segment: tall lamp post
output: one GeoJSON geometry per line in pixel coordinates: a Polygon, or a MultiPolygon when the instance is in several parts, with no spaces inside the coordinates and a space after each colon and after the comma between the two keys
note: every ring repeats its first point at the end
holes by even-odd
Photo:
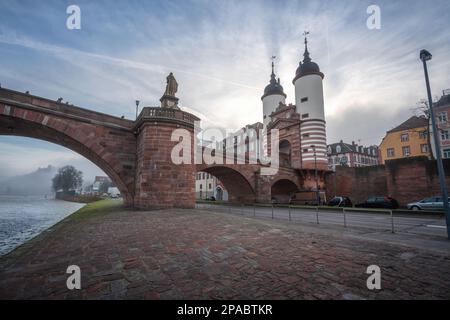
{"type": "Polygon", "coordinates": [[[439,136],[437,131],[435,115],[434,114],[430,85],[427,67],[427,61],[432,60],[432,55],[425,49],[420,51],[420,59],[422,60],[424,69],[425,79],[428,98],[428,102],[430,111],[431,124],[433,133],[434,141],[434,145],[436,153],[436,160],[437,162],[439,179],[441,190],[446,218],[447,232],[448,239],[450,239],[450,210],[448,198],[448,192],[446,183],[445,178],[445,174],[443,165],[442,161],[441,150],[439,143],[439,136]]]}
{"type": "Polygon", "coordinates": [[[319,188],[318,176],[317,165],[317,163],[316,146],[315,145],[311,145],[312,151],[313,149],[314,163],[315,173],[316,191],[316,196],[317,204],[319,207],[320,203],[319,188]]]}
{"type": "Polygon", "coordinates": [[[136,105],[136,121],[138,117],[138,112],[140,101],[138,100],[135,101],[136,105]]]}

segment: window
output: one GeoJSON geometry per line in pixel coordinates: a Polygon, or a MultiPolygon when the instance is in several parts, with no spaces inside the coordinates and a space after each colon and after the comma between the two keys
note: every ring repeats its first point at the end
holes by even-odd
{"type": "Polygon", "coordinates": [[[419,132],[419,138],[422,139],[426,139],[428,134],[428,132],[426,131],[423,131],[419,132]]]}
{"type": "Polygon", "coordinates": [[[306,147],[304,150],[303,148],[303,153],[308,153],[308,149],[306,147]]]}
{"type": "Polygon", "coordinates": [[[450,138],[449,134],[449,130],[441,130],[441,139],[442,141],[447,140],[449,140],[450,138]]]}
{"type": "Polygon", "coordinates": [[[338,144],[338,146],[336,146],[336,153],[340,153],[341,152],[341,148],[338,144]]]}
{"type": "Polygon", "coordinates": [[[268,116],[264,115],[264,119],[268,118],[266,117],[268,116]]]}
{"type": "Polygon", "coordinates": [[[401,137],[401,142],[405,142],[409,141],[409,136],[406,132],[405,134],[402,134],[401,137]]]}
{"type": "Polygon", "coordinates": [[[395,152],[394,148],[388,148],[387,151],[387,157],[395,157],[395,152]]]}
{"type": "Polygon", "coordinates": [[[306,114],[302,114],[302,118],[305,119],[303,118],[308,118],[309,116],[309,115],[307,112],[306,114]]]}
{"type": "Polygon", "coordinates": [[[205,173],[202,174],[202,179],[205,179],[205,173]]]}
{"type": "Polygon", "coordinates": [[[438,121],[441,123],[447,122],[448,120],[447,116],[447,112],[440,112],[438,115],[438,121]]]}
{"type": "Polygon", "coordinates": [[[421,152],[424,153],[428,153],[428,145],[426,144],[421,144],[421,152]]]}
{"type": "Polygon", "coordinates": [[[404,146],[406,147],[402,147],[403,156],[407,157],[410,156],[410,147],[408,146],[404,146]]]}
{"type": "Polygon", "coordinates": [[[200,189],[202,189],[202,184],[200,184],[200,189]]]}
{"type": "Polygon", "coordinates": [[[304,138],[308,138],[310,135],[308,132],[307,134],[303,134],[302,137],[304,138]]]}
{"type": "Polygon", "coordinates": [[[450,158],[450,149],[444,149],[443,152],[443,158],[446,159],[450,158]]]}
{"type": "Polygon", "coordinates": [[[308,101],[308,97],[303,97],[305,98],[301,98],[301,103],[307,102],[308,101]]]}
{"type": "Polygon", "coordinates": [[[210,182],[209,187],[209,189],[212,189],[212,186],[210,182]]]}

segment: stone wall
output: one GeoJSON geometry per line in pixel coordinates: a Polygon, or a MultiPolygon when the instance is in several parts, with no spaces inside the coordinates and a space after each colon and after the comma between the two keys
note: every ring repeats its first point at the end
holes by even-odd
{"type": "MultiPolygon", "coordinates": [[[[426,197],[437,196],[441,195],[436,161],[429,160],[425,157],[415,157],[411,158],[395,160],[386,162],[387,184],[391,196],[398,200],[401,205],[405,205],[410,202],[420,200],[426,197]]],[[[450,187],[450,159],[443,160],[447,186],[450,187]]]]}
{"type": "Polygon", "coordinates": [[[388,194],[385,165],[378,165],[380,166],[362,167],[355,168],[345,167],[336,167],[336,172],[328,174],[326,177],[326,186],[327,198],[328,200],[332,198],[336,195],[349,196],[354,204],[364,201],[367,197],[377,195],[383,196],[388,194]]]}
{"type": "MultiPolygon", "coordinates": [[[[362,202],[370,196],[383,196],[388,195],[396,199],[403,208],[407,203],[420,200],[426,197],[440,195],[440,188],[436,162],[423,157],[410,157],[412,158],[400,159],[388,161],[383,165],[368,167],[355,168],[337,167],[335,173],[328,174],[326,178],[326,184],[327,196],[329,199],[336,195],[342,195],[349,196],[354,203],[362,202]]],[[[450,187],[450,159],[444,159],[444,166],[446,176],[447,186],[450,187]]]]}

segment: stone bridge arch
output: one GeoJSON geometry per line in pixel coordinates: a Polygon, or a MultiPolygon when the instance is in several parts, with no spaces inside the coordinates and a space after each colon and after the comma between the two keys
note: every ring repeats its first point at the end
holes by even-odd
{"type": "Polygon", "coordinates": [[[28,137],[43,140],[63,146],[83,156],[95,164],[106,173],[117,186],[121,193],[127,206],[133,206],[134,202],[135,172],[135,161],[136,139],[131,129],[127,127],[128,121],[98,113],[92,112],[88,119],[83,116],[83,109],[71,106],[67,106],[49,100],[37,99],[33,96],[25,97],[11,93],[16,98],[23,98],[23,102],[13,101],[6,103],[2,96],[0,103],[0,135],[8,135],[28,137]],[[35,104],[43,104],[42,109],[35,104]],[[65,112],[69,107],[71,112],[65,112]]]}
{"type": "Polygon", "coordinates": [[[252,203],[256,201],[255,182],[255,174],[253,166],[245,165],[204,165],[197,165],[197,172],[206,172],[218,178],[223,184],[228,193],[229,201],[231,202],[248,203],[252,203]]]}
{"type": "Polygon", "coordinates": [[[287,176],[277,177],[274,181],[271,186],[270,194],[272,199],[276,199],[278,202],[285,203],[289,202],[293,193],[298,192],[301,188],[297,181],[291,177],[287,176]]]}

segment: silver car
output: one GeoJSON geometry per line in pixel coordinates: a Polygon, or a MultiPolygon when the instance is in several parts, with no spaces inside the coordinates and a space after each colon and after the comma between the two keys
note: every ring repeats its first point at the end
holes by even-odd
{"type": "MultiPolygon", "coordinates": [[[[431,198],[426,198],[420,201],[407,204],[407,208],[410,210],[443,210],[443,204],[442,197],[429,197],[431,198]]],[[[449,200],[450,202],[450,197],[449,200]]]]}

